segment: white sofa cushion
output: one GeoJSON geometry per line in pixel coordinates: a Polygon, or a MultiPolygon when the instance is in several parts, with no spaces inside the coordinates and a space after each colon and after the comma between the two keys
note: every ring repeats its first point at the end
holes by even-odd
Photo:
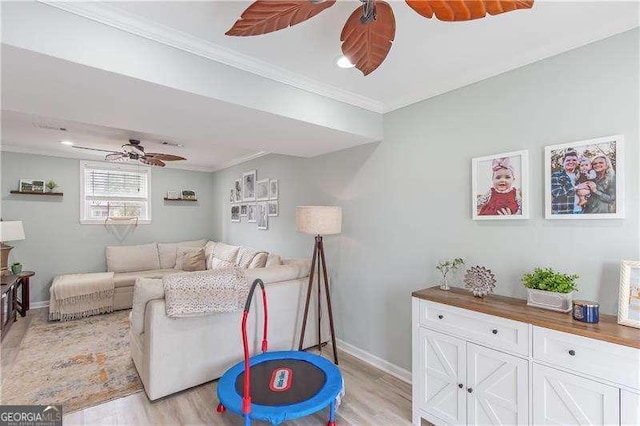
{"type": "Polygon", "coordinates": [[[113,279],[115,288],[134,286],[136,279],[141,278],[161,278],[168,274],[178,273],[183,272],[178,270],[172,269],[157,269],[155,270],[141,271],[121,273],[115,273],[113,279]]]}
{"type": "Polygon", "coordinates": [[[198,240],[186,241],[174,243],[158,243],[158,249],[160,264],[160,269],[167,269],[174,268],[176,265],[177,249],[181,247],[204,247],[207,243],[207,239],[202,239],[198,240]]]}
{"type": "Polygon", "coordinates": [[[217,243],[214,241],[208,241],[205,245],[205,256],[207,260],[210,258],[213,253],[214,248],[217,243]]]}
{"type": "Polygon", "coordinates": [[[244,268],[248,268],[254,258],[260,251],[253,248],[241,246],[239,249],[238,254],[236,259],[236,263],[239,267],[244,268]]]}
{"type": "Polygon", "coordinates": [[[106,252],[107,268],[109,272],[128,272],[154,270],[161,269],[159,260],[157,244],[152,242],[151,244],[130,246],[106,246],[106,252]]]}
{"type": "Polygon", "coordinates": [[[235,264],[240,247],[238,246],[233,246],[218,242],[214,246],[212,254],[216,258],[230,262],[235,264]]]}
{"type": "Polygon", "coordinates": [[[209,265],[207,269],[213,270],[233,267],[237,266],[233,263],[218,259],[212,256],[210,258],[209,265]]]}

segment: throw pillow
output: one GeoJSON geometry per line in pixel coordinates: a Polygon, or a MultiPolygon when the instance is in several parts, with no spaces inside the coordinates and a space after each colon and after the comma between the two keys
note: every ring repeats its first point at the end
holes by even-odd
{"type": "Polygon", "coordinates": [[[265,267],[267,260],[268,256],[268,252],[261,252],[257,254],[256,254],[251,262],[248,267],[250,269],[257,268],[261,268],[265,267]]]}
{"type": "Polygon", "coordinates": [[[234,263],[228,262],[224,260],[219,259],[212,256],[210,259],[209,264],[209,269],[213,270],[216,269],[221,269],[233,267],[237,266],[234,263]]]}
{"type": "Polygon", "coordinates": [[[184,271],[201,271],[206,269],[204,250],[203,248],[180,247],[177,249],[176,264],[175,269],[180,269],[184,271]]]}
{"type": "Polygon", "coordinates": [[[265,267],[278,266],[282,265],[282,260],[280,255],[272,253],[269,253],[269,254],[266,261],[265,267]]]}

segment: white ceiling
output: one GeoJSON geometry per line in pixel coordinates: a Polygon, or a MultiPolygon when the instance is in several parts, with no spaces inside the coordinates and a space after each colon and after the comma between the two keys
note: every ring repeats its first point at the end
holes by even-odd
{"type": "Polygon", "coordinates": [[[79,145],[116,150],[130,138],[141,139],[147,150],[171,153],[189,158],[175,166],[197,170],[217,170],[271,152],[302,156],[314,156],[377,140],[375,131],[352,131],[354,124],[363,130],[382,122],[381,111],[389,111],[639,26],[639,3],[635,1],[560,2],[536,1],[533,10],[522,10],[471,22],[448,23],[419,16],[402,1],[391,1],[398,27],[391,52],[381,67],[365,78],[356,69],[342,70],[333,64],[340,51],[339,32],[358,1],[341,1],[314,18],[290,29],[246,39],[223,35],[251,2],[246,1],[59,3],[45,1],[3,7],[2,84],[2,150],[39,153],[80,158],[99,158],[103,155],[88,153],[59,145],[61,139],[71,139],[79,145]],[[262,93],[252,92],[255,88],[226,88],[244,99],[276,99],[292,86],[314,95],[304,99],[298,93],[288,92],[298,116],[218,98],[146,78],[148,61],[169,80],[170,73],[187,82],[214,83],[221,75],[209,80],[195,78],[186,59],[163,64],[159,56],[132,63],[136,50],[147,54],[155,41],[197,58],[200,64],[219,62],[266,77],[270,81],[291,84],[277,92],[272,85],[253,80],[262,93]],[[134,37],[129,45],[107,50],[112,56],[102,54],[110,37],[105,28],[134,37]],[[95,65],[82,59],[91,43],[102,43],[94,56],[105,62],[95,65]],[[68,133],[34,127],[34,121],[52,123],[68,129],[68,133]],[[344,112],[359,110],[370,114],[360,122],[344,112]],[[130,66],[136,72],[126,73],[109,67],[110,63],[130,66]],[[163,140],[185,144],[183,148],[158,145],[163,140]],[[63,47],[81,34],[81,42],[63,47]],[[348,106],[351,110],[337,110],[337,104],[348,106]]]}
{"type": "Polygon", "coordinates": [[[532,9],[515,11],[474,21],[454,23],[422,18],[402,1],[391,1],[396,20],[396,36],[387,59],[374,73],[364,78],[356,69],[343,70],[336,67],[334,61],[341,54],[339,37],[346,19],[359,5],[360,1],[340,1],[310,20],[291,28],[256,37],[229,37],[224,35],[251,1],[150,2],[109,2],[113,7],[138,17],[197,37],[217,45],[330,85],[382,102],[386,112],[515,68],[639,26],[639,5],[637,1],[584,1],[574,2],[537,0],[532,9]]]}

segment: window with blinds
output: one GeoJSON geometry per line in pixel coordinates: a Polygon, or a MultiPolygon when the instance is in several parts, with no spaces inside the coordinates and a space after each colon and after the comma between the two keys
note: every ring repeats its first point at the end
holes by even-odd
{"type": "Polygon", "coordinates": [[[82,192],[81,199],[81,223],[104,223],[107,217],[137,217],[139,222],[151,221],[149,200],[150,196],[150,174],[148,168],[135,165],[97,163],[82,162],[81,167],[82,192]]]}

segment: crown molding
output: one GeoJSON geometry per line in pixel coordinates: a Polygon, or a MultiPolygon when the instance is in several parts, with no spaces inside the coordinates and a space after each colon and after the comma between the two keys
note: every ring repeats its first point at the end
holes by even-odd
{"type": "MultiPolygon", "coordinates": [[[[71,155],[66,152],[14,145],[8,145],[3,142],[0,146],[0,152],[4,152],[55,157],[87,161],[105,161],[95,157],[84,155],[78,150],[70,151],[76,155],[71,155]]],[[[209,167],[182,165],[167,163],[167,169],[185,170],[190,171],[211,173],[231,167],[269,154],[269,152],[262,151],[243,157],[238,158],[222,164],[209,167]]]]}
{"type": "Polygon", "coordinates": [[[381,114],[384,108],[382,102],[314,80],[302,75],[217,45],[179,30],[160,24],[101,2],[61,2],[49,0],[38,0],[39,3],[53,7],[135,35],[202,57],[288,85],[296,88],[341,102],[381,114]]]}

